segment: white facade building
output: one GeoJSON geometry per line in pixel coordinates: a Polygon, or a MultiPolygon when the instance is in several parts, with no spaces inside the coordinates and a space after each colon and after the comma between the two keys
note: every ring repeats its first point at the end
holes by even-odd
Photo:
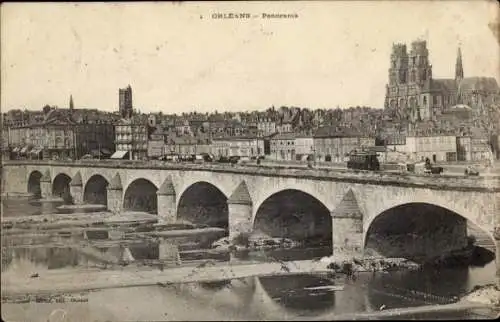
{"type": "Polygon", "coordinates": [[[456,136],[448,135],[437,135],[435,136],[406,136],[406,153],[410,155],[413,161],[421,161],[429,158],[433,162],[457,161],[457,143],[456,136]]]}
{"type": "Polygon", "coordinates": [[[314,139],[312,135],[298,135],[295,139],[295,151],[296,155],[304,156],[305,155],[313,154],[314,152],[314,139]]]}
{"type": "Polygon", "coordinates": [[[226,137],[224,138],[216,138],[212,140],[212,154],[215,156],[225,156],[227,157],[232,156],[249,157],[263,155],[264,153],[264,141],[255,137],[226,137]]]}

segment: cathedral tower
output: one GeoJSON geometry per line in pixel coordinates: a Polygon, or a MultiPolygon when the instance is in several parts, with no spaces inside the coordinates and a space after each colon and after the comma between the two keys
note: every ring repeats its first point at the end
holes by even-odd
{"type": "Polygon", "coordinates": [[[418,85],[422,87],[430,83],[432,73],[431,69],[433,69],[429,63],[429,53],[426,45],[426,41],[414,41],[409,55],[409,83],[418,85]]]}
{"type": "Polygon", "coordinates": [[[407,84],[408,62],[408,56],[406,46],[405,44],[398,44],[393,45],[391,56],[391,65],[389,69],[389,86],[393,86],[401,84],[407,84]]]}

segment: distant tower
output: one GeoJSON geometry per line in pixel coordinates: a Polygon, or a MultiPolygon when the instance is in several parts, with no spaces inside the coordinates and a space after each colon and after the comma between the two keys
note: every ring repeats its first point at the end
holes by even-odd
{"type": "Polygon", "coordinates": [[[133,109],[132,104],[132,90],[130,85],[127,86],[127,87],[123,89],[119,89],[119,110],[121,117],[126,118],[131,118],[133,109]]]}
{"type": "Polygon", "coordinates": [[[458,49],[456,62],[455,71],[455,79],[458,83],[459,82],[464,78],[464,75],[462,63],[462,56],[460,46],[458,49]]]}
{"type": "Polygon", "coordinates": [[[400,108],[404,109],[404,106],[399,104],[400,88],[404,87],[407,83],[408,67],[408,57],[407,48],[405,44],[398,43],[392,45],[392,52],[390,58],[389,77],[389,81],[386,87],[386,93],[384,106],[394,112],[400,108]]]}
{"type": "Polygon", "coordinates": [[[432,73],[431,71],[432,67],[429,62],[429,54],[426,41],[418,40],[413,42],[409,57],[409,83],[417,84],[421,86],[430,85],[430,81],[432,73]]]}
{"type": "Polygon", "coordinates": [[[394,85],[405,84],[407,83],[408,63],[408,58],[407,49],[405,44],[394,44],[392,49],[391,60],[391,65],[389,71],[389,86],[394,85]]]}
{"type": "Polygon", "coordinates": [[[75,109],[74,108],[74,104],[73,100],[72,95],[70,95],[69,108],[71,110],[75,109]]]}

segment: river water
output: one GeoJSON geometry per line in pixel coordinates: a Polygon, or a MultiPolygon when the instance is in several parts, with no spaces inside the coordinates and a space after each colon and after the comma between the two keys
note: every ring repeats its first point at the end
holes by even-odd
{"type": "MultiPolygon", "coordinates": [[[[26,303],[20,304],[2,303],[2,317],[7,320],[47,321],[47,317],[57,309],[64,310],[67,321],[110,320],[168,320],[289,319],[304,317],[319,319],[327,315],[370,312],[382,309],[404,308],[434,304],[452,303],[475,286],[495,283],[495,265],[494,260],[483,266],[423,269],[416,271],[406,271],[371,273],[360,273],[354,280],[342,278],[332,279],[325,276],[300,275],[290,276],[274,276],[229,280],[224,283],[178,285],[170,287],[153,286],[100,290],[85,294],[87,301],[83,303],[26,303]]],[[[100,267],[100,259],[91,251],[73,247],[44,247],[42,240],[33,240],[37,247],[18,247],[6,236],[2,236],[2,273],[13,274],[26,274],[78,270],[100,267]]],[[[2,200],[2,217],[56,213],[57,203],[34,203],[27,200],[2,200]]],[[[325,256],[323,249],[304,251],[282,251],[278,253],[267,253],[267,257],[252,255],[247,260],[264,260],[277,257],[291,260],[325,256]]],[[[405,316],[414,319],[447,319],[482,318],[481,312],[464,310],[451,313],[434,313],[405,316]]],[[[138,244],[131,250],[135,258],[154,259],[158,253],[147,248],[151,246],[138,244]]],[[[92,250],[108,256],[121,256],[110,246],[92,250]]],[[[158,269],[153,266],[128,266],[128,269],[158,269]]]]}

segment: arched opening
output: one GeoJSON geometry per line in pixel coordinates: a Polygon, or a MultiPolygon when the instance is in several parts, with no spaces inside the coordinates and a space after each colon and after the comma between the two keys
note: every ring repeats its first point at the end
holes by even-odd
{"type": "Polygon", "coordinates": [[[65,204],[67,204],[72,203],[72,199],[70,191],[70,185],[71,179],[68,175],[61,173],[54,178],[54,180],[52,186],[52,195],[58,197],[62,198],[65,204]]]}
{"type": "Polygon", "coordinates": [[[42,176],[43,176],[41,172],[37,171],[33,171],[30,175],[28,181],[28,185],[27,189],[28,193],[33,194],[33,195],[36,199],[41,198],[41,190],[40,181],[42,176]]]}
{"type": "Polygon", "coordinates": [[[483,251],[475,248],[473,237],[468,235],[468,222],[464,217],[448,209],[436,205],[425,203],[409,203],[394,207],[385,211],[375,218],[368,228],[365,239],[365,253],[372,255],[380,255],[384,257],[397,257],[410,259],[420,263],[433,262],[445,263],[451,261],[455,264],[460,263],[469,265],[482,260],[484,265],[494,259],[494,249],[483,251]]]}
{"type": "Polygon", "coordinates": [[[125,192],[123,208],[127,211],[139,211],[157,214],[157,187],[150,181],[142,178],[134,181],[129,185],[125,192]]]}
{"type": "Polygon", "coordinates": [[[85,186],[83,200],[85,203],[94,204],[98,204],[107,205],[107,187],[109,183],[103,176],[99,175],[93,175],[87,182],[85,186]]]}
{"type": "Polygon", "coordinates": [[[311,258],[313,257],[331,255],[332,251],[332,223],[330,211],[318,200],[312,196],[302,191],[291,189],[287,189],[274,194],[264,201],[257,211],[254,223],[254,229],[257,233],[261,233],[273,238],[287,238],[292,240],[300,245],[302,249],[307,248],[312,251],[306,252],[302,251],[294,255],[289,259],[299,259],[296,255],[300,254],[301,259],[311,258]]]}
{"type": "Polygon", "coordinates": [[[215,186],[207,182],[197,182],[185,190],[180,198],[178,206],[177,215],[178,219],[190,222],[199,225],[204,225],[212,227],[228,228],[228,214],[227,197],[215,186]]]}

